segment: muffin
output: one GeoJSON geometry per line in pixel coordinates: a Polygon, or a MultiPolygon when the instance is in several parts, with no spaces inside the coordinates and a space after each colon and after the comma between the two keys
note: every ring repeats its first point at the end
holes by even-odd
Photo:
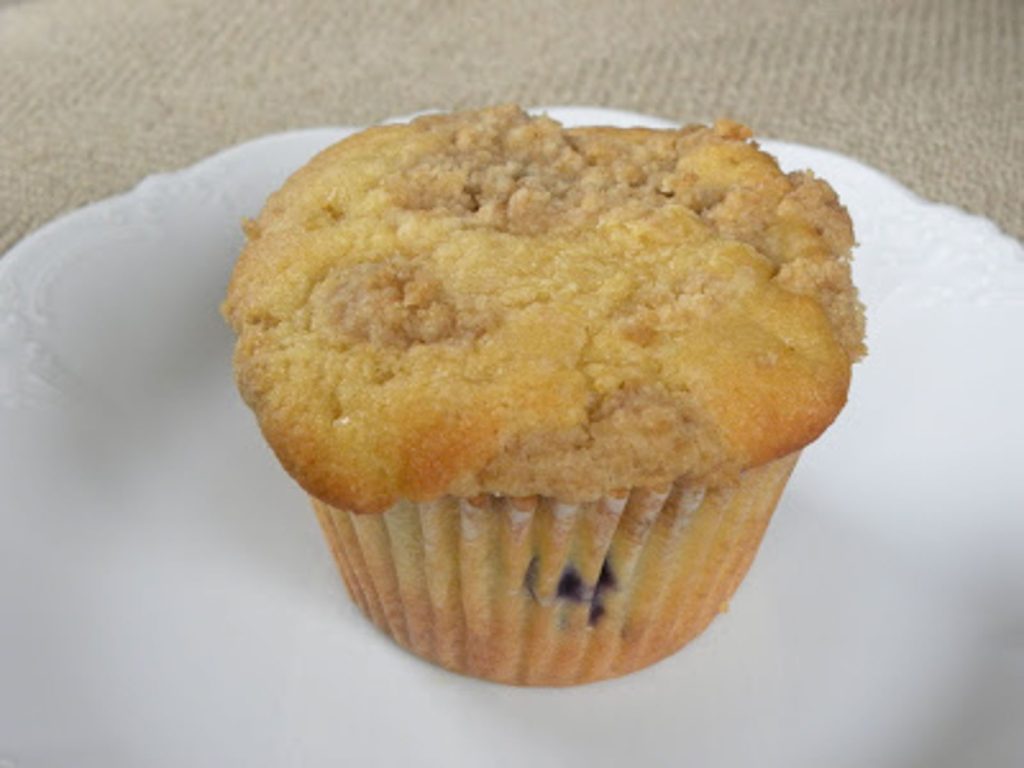
{"type": "Polygon", "coordinates": [[[292,176],[245,228],[247,241],[234,270],[222,312],[238,336],[234,359],[237,384],[283,468],[307,491],[351,597],[377,626],[414,654],[466,675],[521,685],[569,685],[622,675],[670,655],[702,631],[724,607],[746,572],[799,452],[827,428],[846,402],[852,364],[863,354],[864,316],[850,277],[851,223],[831,187],[808,172],[785,174],[734,121],[672,130],[564,127],[547,117],[531,117],[515,106],[500,106],[367,129],[323,151],[292,176]]]}

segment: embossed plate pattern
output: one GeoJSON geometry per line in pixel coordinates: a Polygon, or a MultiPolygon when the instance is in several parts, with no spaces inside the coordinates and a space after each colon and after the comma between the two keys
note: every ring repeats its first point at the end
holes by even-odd
{"type": "MultiPolygon", "coordinates": [[[[348,129],[321,129],[270,136],[223,152],[181,172],[150,177],[129,193],[67,215],[25,239],[0,261],[0,765],[21,768],[142,766],[501,765],[1012,766],[1024,765],[1024,475],[1024,252],[988,221],[921,200],[883,175],[839,154],[765,141],[788,169],[810,167],[835,185],[858,225],[856,276],[869,310],[870,357],[856,369],[850,404],[827,435],[804,455],[749,576],[726,613],[696,642],[662,664],[621,680],[570,690],[518,690],[458,678],[410,657],[376,632],[347,600],[306,501],[275,463],[232,386],[229,361],[232,340],[216,310],[241,239],[238,225],[288,173],[348,129]]],[[[568,123],[665,124],[643,116],[592,109],[555,108],[553,114],[568,123]]]]}

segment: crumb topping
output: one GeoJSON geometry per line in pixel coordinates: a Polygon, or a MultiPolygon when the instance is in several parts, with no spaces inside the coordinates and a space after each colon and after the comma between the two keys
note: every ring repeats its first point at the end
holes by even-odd
{"type": "Polygon", "coordinates": [[[370,129],[329,148],[291,178],[246,228],[248,241],[236,267],[223,311],[239,336],[235,360],[239,386],[283,464],[310,493],[333,505],[377,512],[400,498],[426,499],[445,494],[547,495],[578,502],[628,487],[665,484],[685,475],[706,482],[799,449],[827,427],[844,403],[852,363],[863,354],[863,313],[850,278],[851,221],[829,186],[809,173],[784,174],[741,125],[725,121],[675,130],[564,128],[554,121],[505,106],[370,129]]]}

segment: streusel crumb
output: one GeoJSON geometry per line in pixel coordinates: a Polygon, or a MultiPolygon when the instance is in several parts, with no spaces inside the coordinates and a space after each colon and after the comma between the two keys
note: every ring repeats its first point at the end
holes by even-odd
{"type": "Polygon", "coordinates": [[[807,173],[784,174],[741,125],[727,121],[670,131],[604,128],[565,129],[555,121],[504,106],[370,129],[327,149],[291,178],[246,228],[248,242],[233,276],[224,313],[239,336],[235,357],[238,384],[283,464],[309,492],[332,505],[369,512],[383,510],[398,499],[490,493],[581,501],[623,488],[660,485],[682,477],[715,482],[803,447],[829,425],[845,401],[851,364],[863,354],[864,315],[850,279],[851,223],[829,185],[807,173]]]}

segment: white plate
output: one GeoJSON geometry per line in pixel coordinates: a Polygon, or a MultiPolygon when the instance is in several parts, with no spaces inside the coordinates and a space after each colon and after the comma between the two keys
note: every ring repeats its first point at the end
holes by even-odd
{"type": "MultiPolygon", "coordinates": [[[[765,141],[787,168],[810,167],[833,183],[852,212],[860,240],[855,274],[869,309],[870,357],[856,369],[850,404],[828,434],[804,455],[752,570],[727,614],[677,656],[628,678],[570,690],[522,690],[456,677],[409,656],[372,628],[349,603],[303,495],[280,470],[234,390],[229,365],[232,338],[216,311],[241,240],[238,226],[296,166],[350,129],[322,129],[271,136],[228,150],[181,172],[148,178],[131,192],[72,213],[23,240],[0,264],[0,767],[396,765],[481,766],[1021,766],[1024,752],[1024,252],[988,221],[923,201],[880,173],[834,153],[765,141]]],[[[566,123],[666,124],[645,116],[559,107],[549,111],[566,123]]]]}

